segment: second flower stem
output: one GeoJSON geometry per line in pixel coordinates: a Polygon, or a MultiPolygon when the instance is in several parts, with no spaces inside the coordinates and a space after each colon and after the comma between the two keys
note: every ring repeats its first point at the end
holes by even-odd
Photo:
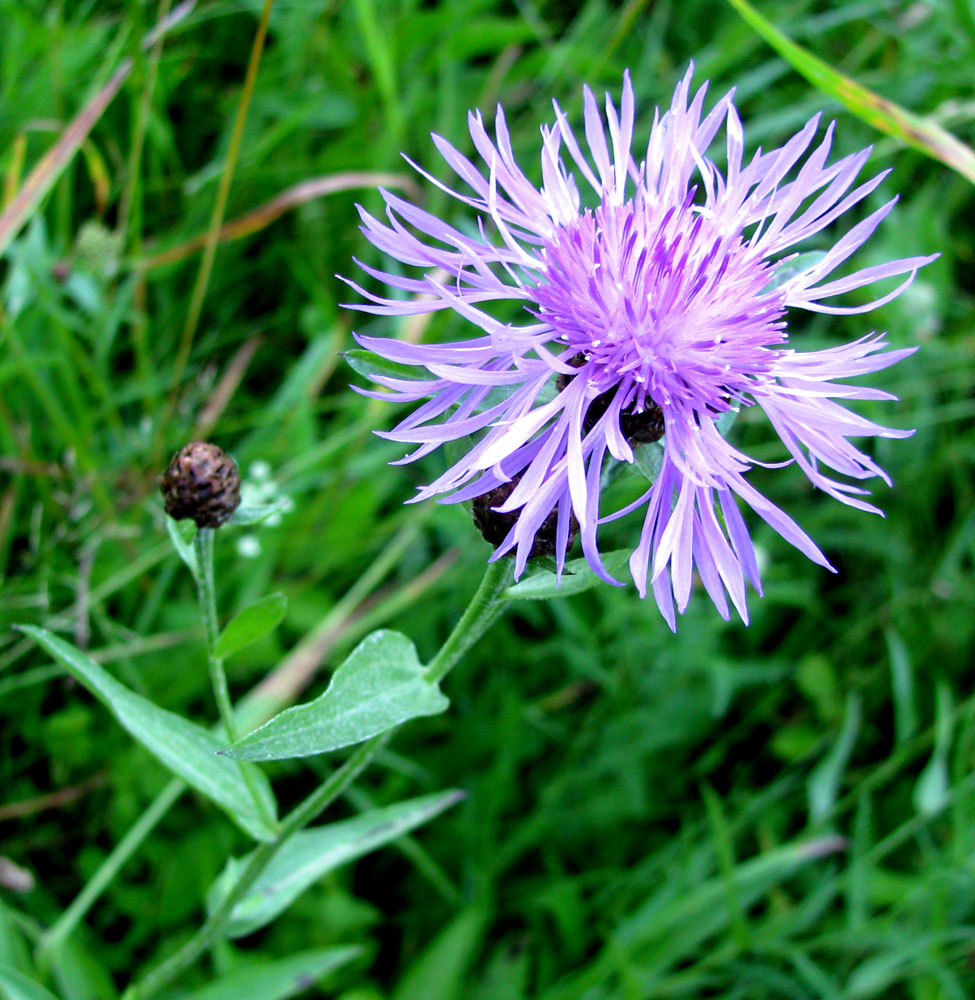
{"type": "Polygon", "coordinates": [[[203,622],[211,684],[222,724],[229,742],[235,742],[237,738],[236,725],[222,658],[213,654],[219,634],[219,627],[216,606],[214,564],[214,528],[200,527],[197,532],[194,541],[198,566],[196,579],[201,617],[203,622]]]}
{"type": "MultiPolygon", "coordinates": [[[[196,579],[201,617],[203,622],[210,678],[222,726],[229,742],[234,743],[238,736],[237,727],[222,658],[213,653],[220,633],[216,605],[214,563],[214,535],[216,529],[199,527],[194,540],[197,563],[196,579]]],[[[276,829],[277,822],[255,784],[251,766],[242,761],[239,765],[242,778],[247,787],[259,815],[270,829],[276,829]]]]}

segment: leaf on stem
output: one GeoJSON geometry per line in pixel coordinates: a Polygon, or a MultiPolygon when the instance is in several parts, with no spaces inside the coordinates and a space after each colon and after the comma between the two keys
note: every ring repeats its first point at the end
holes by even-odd
{"type": "Polygon", "coordinates": [[[287,608],[287,598],[281,593],[272,593],[246,607],[230,620],[219,636],[213,650],[213,656],[223,659],[243,648],[258,641],[274,630],[283,619],[287,608]]]}
{"type": "MultiPolygon", "coordinates": [[[[266,925],[287,908],[299,895],[327,873],[340,866],[365,855],[404,835],[433,818],[463,798],[465,794],[458,790],[450,790],[408,800],[364,813],[352,819],[300,831],[288,840],[233,909],[226,930],[232,939],[248,934],[266,925]]],[[[212,913],[232,887],[248,858],[230,860],[208,894],[208,907],[212,913]]]]}
{"type": "MultiPolygon", "coordinates": [[[[247,832],[258,840],[271,840],[275,833],[259,813],[239,765],[220,754],[224,743],[209,731],[182,717],[159,707],[121,684],[92,659],[70,644],[42,628],[23,624],[19,629],[35,640],[108,708],[124,728],[165,766],[192,787],[224,809],[247,832]]],[[[266,805],[268,815],[275,814],[275,802],[266,775],[255,766],[243,765],[251,768],[249,778],[266,805]]]]}
{"type": "MultiPolygon", "coordinates": [[[[520,599],[541,600],[577,594],[604,584],[591,568],[584,557],[567,562],[560,582],[554,572],[544,569],[534,573],[506,589],[502,596],[507,600],[520,599]]],[[[601,558],[606,569],[612,575],[620,575],[626,572],[631,550],[617,550],[606,554],[601,558]]]]}
{"type": "Polygon", "coordinates": [[[407,365],[388,360],[373,352],[365,349],[355,348],[343,352],[342,357],[356,372],[366,378],[371,380],[378,376],[415,381],[423,381],[433,379],[432,375],[422,367],[407,365]]]}
{"type": "Polygon", "coordinates": [[[199,566],[193,542],[198,529],[195,523],[190,519],[184,519],[178,522],[168,515],[164,515],[167,532],[180,559],[187,567],[196,580],[199,576],[199,566]]]}
{"type": "Polygon", "coordinates": [[[391,630],[379,630],[366,637],[336,671],[326,691],[318,698],[306,704],[287,709],[225,751],[230,756],[244,760],[270,760],[302,757],[325,752],[360,743],[415,717],[438,714],[448,707],[449,702],[436,685],[427,680],[413,644],[405,635],[391,630]]]}

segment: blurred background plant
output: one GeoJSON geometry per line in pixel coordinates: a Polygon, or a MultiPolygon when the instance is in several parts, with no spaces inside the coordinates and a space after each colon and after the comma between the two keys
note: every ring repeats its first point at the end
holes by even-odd
{"type": "MultiPolygon", "coordinates": [[[[219,607],[227,616],[273,589],[290,599],[283,625],[230,663],[231,690],[292,700],[315,693],[359,637],[381,624],[407,631],[427,659],[462,612],[489,552],[460,509],[401,505],[437,466],[386,469],[398,449],[369,435],[394,415],[347,389],[358,378],[340,360],[353,328],[427,339],[457,334],[448,317],[398,326],[342,311],[352,256],[378,263],[357,229],[356,201],[378,211],[377,182],[416,192],[400,150],[437,173],[431,129],[466,150],[466,109],[504,102],[520,162],[530,164],[553,97],[577,112],[581,83],[618,92],[623,67],[631,68],[644,131],[691,57],[715,96],[736,85],[749,148],[779,143],[820,107],[838,120],[837,155],[876,143],[870,167],[894,170],[866,211],[892,190],[903,198],[857,264],[941,250],[902,298],[869,316],[812,318],[796,336],[823,345],[886,328],[895,346],[922,343],[919,354],[876,380],[901,398],[891,423],[919,429],[909,442],[875,442],[895,488],[877,493],[887,519],[870,518],[813,494],[797,470],[755,479],[815,537],[841,572],[827,575],[761,527],[767,596],[751,600],[752,626],[722,623],[704,598],[693,600],[676,637],[633,591],[601,588],[548,603],[518,602],[446,683],[451,712],[410,726],[342,802],[336,817],[453,786],[468,799],[395,847],[329,874],[262,931],[218,944],[184,984],[201,997],[339,996],[346,1000],[627,1000],[646,997],[971,998],[975,981],[975,615],[975,395],[975,210],[964,158],[935,127],[975,140],[975,9],[969,0],[760,3],[760,15],[823,65],[776,41],[746,5],[702,1],[274,3],[253,89],[245,80],[263,5],[253,2],[79,4],[0,1],[0,248],[0,622],[33,622],[62,633],[134,690],[209,725],[213,720],[194,590],[166,538],[156,481],[176,445],[207,436],[235,455],[255,504],[284,498],[280,518],[218,547],[219,607]],[[926,153],[897,137],[898,107],[923,117],[926,153]],[[356,946],[337,971],[300,961],[309,948],[356,946]],[[849,91],[837,71],[897,107],[849,91]]],[[[33,949],[167,784],[167,774],[24,636],[0,632],[0,962],[28,979],[0,981],[7,996],[103,999],[186,940],[201,920],[206,889],[246,840],[223,814],[188,794],[169,803],[156,828],[57,950],[33,959],[33,949]]],[[[287,806],[331,766],[319,757],[270,767],[287,806]]],[[[733,431],[758,458],[781,457],[746,411],[733,431]]],[[[451,208],[430,186],[421,195],[433,211],[451,208]]]]}

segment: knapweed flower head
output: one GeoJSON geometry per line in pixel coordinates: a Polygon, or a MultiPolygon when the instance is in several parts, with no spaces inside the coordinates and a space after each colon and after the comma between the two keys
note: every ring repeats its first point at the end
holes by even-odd
{"type": "Polygon", "coordinates": [[[677,87],[668,111],[655,114],[647,145],[634,156],[634,94],[627,73],[618,110],[608,95],[603,115],[590,89],[584,89],[585,149],[556,103],[553,124],[541,127],[541,187],[531,181],[515,161],[503,110],[498,107],[492,140],[478,111],[469,115],[470,136],[483,164],[478,166],[439,136],[432,137],[442,157],[472,193],[455,190],[416,167],[428,180],[474,211],[473,225],[461,230],[385,190],[386,222],[361,210],[364,234],[382,252],[427,274],[415,278],[360,265],[368,274],[410,297],[384,297],[353,285],[369,302],[358,309],[392,317],[452,309],[476,331],[464,341],[426,345],[359,335],[360,345],[392,362],[417,368],[416,378],[374,376],[386,390],[372,395],[421,404],[384,437],[420,446],[402,461],[413,461],[447,442],[470,438],[470,449],[414,498],[456,502],[481,498],[501,517],[494,558],[513,553],[517,576],[538,551],[553,553],[560,573],[576,531],[589,566],[610,583],[597,540],[600,524],[630,514],[643,520],[628,566],[642,597],[651,589],[671,629],[688,602],[695,570],[722,617],[729,617],[728,598],[746,622],[746,580],[761,592],[758,561],[739,503],[743,503],[813,561],[831,569],[825,556],[798,524],[747,481],[754,460],[723,438],[717,423],[729,410],[760,406],[788,452],[814,485],[847,505],[874,512],[858,482],[885,473],[847,439],[865,436],[904,437],[911,432],[882,427],[840,405],[850,400],[895,398],[887,393],[838,381],[888,368],[913,350],[889,350],[881,333],[844,345],[802,353],[789,341],[788,309],[838,314],[863,313],[897,296],[932,257],[903,258],[826,281],[867,240],[894,205],[893,199],[853,226],[824,253],[801,256],[794,250],[872,193],[885,174],[856,183],[870,149],[829,162],[833,124],[816,145],[819,115],[779,148],[745,157],[742,125],[730,92],[704,114],[706,84],[690,97],[692,66],[677,87]],[[601,484],[610,459],[634,463],[635,450],[657,440],[663,452],[658,475],[640,497],[617,510],[602,509],[601,484]],[[897,288],[865,305],[828,304],[837,296],[897,275],[907,275],[897,288]],[[707,156],[722,131],[727,165],[723,173],[707,156]],[[515,304],[516,321],[497,315],[496,301],[515,304]]]}

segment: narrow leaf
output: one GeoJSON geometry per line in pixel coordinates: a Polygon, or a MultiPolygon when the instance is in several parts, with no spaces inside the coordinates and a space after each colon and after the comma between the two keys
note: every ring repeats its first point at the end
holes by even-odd
{"type": "MultiPolygon", "coordinates": [[[[462,799],[464,794],[456,789],[409,800],[365,813],[352,819],[297,832],[281,849],[254,884],[233,909],[228,926],[229,937],[239,937],[265,926],[287,908],[300,894],[333,869],[365,855],[415,829],[462,799]]],[[[209,893],[208,904],[212,912],[234,882],[236,874],[247,861],[232,859],[209,893]]]]}
{"type": "Polygon", "coordinates": [[[428,1000],[431,996],[443,1000],[464,1000],[468,971],[484,943],[484,931],[487,915],[482,907],[468,907],[460,912],[437,936],[411,964],[397,982],[391,1000],[428,1000]]]}
{"type": "Polygon", "coordinates": [[[423,381],[433,379],[432,375],[422,366],[412,366],[388,360],[369,350],[356,348],[345,351],[342,356],[357,373],[368,379],[372,380],[377,376],[381,376],[414,381],[423,381]]]}
{"type": "Polygon", "coordinates": [[[12,968],[3,966],[0,970],[0,996],[7,1000],[57,1000],[57,998],[44,987],[12,968]]]}
{"type": "Polygon", "coordinates": [[[193,540],[198,529],[192,520],[186,519],[178,522],[166,514],[165,521],[167,532],[180,559],[189,569],[196,579],[199,575],[199,567],[193,540]]]}
{"type": "Polygon", "coordinates": [[[241,505],[234,512],[228,523],[237,526],[250,526],[266,521],[275,515],[287,513],[293,508],[293,501],[288,497],[282,497],[267,504],[251,505],[241,505]]]}
{"type": "Polygon", "coordinates": [[[216,642],[213,652],[215,656],[222,659],[245,647],[258,641],[275,629],[284,617],[287,607],[287,599],[282,593],[273,593],[246,607],[233,618],[224,629],[216,642]]]}
{"type": "Polygon", "coordinates": [[[271,962],[263,962],[242,968],[188,995],[185,1000],[283,1000],[303,993],[326,975],[359,957],[364,952],[360,946],[349,945],[300,953],[271,962]]]}
{"type": "Polygon", "coordinates": [[[950,783],[948,763],[954,726],[954,714],[950,687],[941,681],[937,689],[935,736],[935,743],[933,755],[922,771],[914,788],[913,801],[918,813],[923,816],[933,816],[945,808],[950,799],[950,783]]]}
{"type": "Polygon", "coordinates": [[[449,703],[437,686],[426,680],[413,643],[405,635],[389,630],[380,630],[366,637],[336,671],[326,691],[312,702],[288,709],[226,750],[227,755],[246,760],[270,760],[308,756],[359,743],[388,730],[413,717],[437,714],[445,710],[449,703]]]}
{"type": "MultiPolygon", "coordinates": [[[[111,711],[121,725],[166,767],[202,794],[220,806],[251,835],[260,840],[269,840],[275,835],[258,812],[239,765],[218,752],[224,747],[222,741],[205,729],[180,716],[159,707],[118,682],[98,664],[72,645],[38,626],[22,625],[19,629],[31,637],[57,660],[111,711]]],[[[258,789],[269,814],[274,814],[274,800],[266,776],[257,768],[249,765],[251,785],[258,789]]]]}
{"type": "MultiPolygon", "coordinates": [[[[592,569],[584,557],[566,563],[564,572],[560,583],[554,573],[544,570],[533,574],[504,590],[503,597],[510,600],[517,599],[542,600],[582,593],[605,583],[592,569]]],[[[617,550],[605,554],[602,558],[606,570],[612,575],[617,576],[626,574],[630,550],[617,550]]]]}
{"type": "Polygon", "coordinates": [[[792,41],[767,20],[746,0],[727,0],[746,22],[785,60],[816,87],[835,99],[867,124],[894,137],[952,168],[971,182],[975,183],[975,151],[931,120],[915,114],[884,98],[834,69],[828,64],[792,41]]]}
{"type": "Polygon", "coordinates": [[[836,802],[843,777],[859,732],[861,721],[861,702],[858,696],[852,693],[847,698],[845,720],[841,731],[831,751],[814,769],[808,780],[807,787],[811,819],[814,823],[823,820],[832,810],[836,802]]]}

